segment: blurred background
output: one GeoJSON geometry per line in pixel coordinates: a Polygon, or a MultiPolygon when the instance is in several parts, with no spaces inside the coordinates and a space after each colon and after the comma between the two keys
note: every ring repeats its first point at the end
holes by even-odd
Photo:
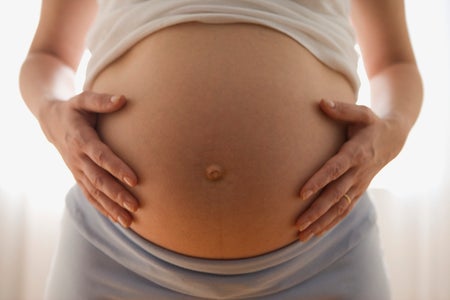
{"type": "MultiPolygon", "coordinates": [[[[413,44],[425,86],[425,100],[421,115],[402,153],[375,178],[370,187],[370,191],[378,211],[382,242],[393,293],[393,300],[450,300],[450,101],[450,3],[445,0],[406,0],[408,23],[413,44]]],[[[15,299],[34,300],[42,298],[46,277],[57,240],[59,221],[64,205],[64,198],[67,191],[74,182],[58,153],[46,140],[40,129],[39,125],[23,103],[18,88],[19,69],[28,49],[38,21],[41,1],[0,1],[0,34],[2,41],[0,48],[0,209],[0,299],[11,300],[15,299]]],[[[359,71],[363,79],[359,100],[360,104],[368,104],[369,92],[363,69],[359,71]]],[[[78,77],[78,88],[82,86],[85,63],[89,56],[86,52],[78,77]]]]}

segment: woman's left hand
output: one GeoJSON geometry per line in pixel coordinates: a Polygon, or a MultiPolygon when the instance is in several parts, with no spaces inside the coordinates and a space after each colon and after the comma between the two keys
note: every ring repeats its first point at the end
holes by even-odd
{"type": "Polygon", "coordinates": [[[302,241],[307,241],[314,235],[318,236],[330,229],[343,219],[352,209],[360,197],[366,190],[374,176],[390,161],[399,153],[405,142],[407,134],[402,130],[400,121],[394,118],[380,118],[368,107],[360,105],[322,100],[319,106],[325,114],[335,120],[347,123],[347,140],[336,154],[327,161],[303,186],[300,192],[300,196],[304,201],[320,191],[320,193],[307,210],[298,219],[296,225],[300,232],[298,237],[302,241]]]}

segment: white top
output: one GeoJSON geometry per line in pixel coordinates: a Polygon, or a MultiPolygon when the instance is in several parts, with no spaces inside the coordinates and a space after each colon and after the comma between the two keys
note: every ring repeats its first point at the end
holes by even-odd
{"type": "Polygon", "coordinates": [[[357,92],[360,83],[357,72],[358,55],[355,49],[355,35],[349,19],[350,4],[348,0],[187,0],[97,0],[99,5],[98,15],[87,38],[87,45],[92,55],[87,67],[85,87],[89,87],[96,75],[105,67],[142,39],[152,33],[163,28],[179,23],[194,21],[209,23],[223,23],[244,22],[264,25],[282,32],[297,41],[306,48],[322,62],[329,67],[345,75],[357,92]]]}

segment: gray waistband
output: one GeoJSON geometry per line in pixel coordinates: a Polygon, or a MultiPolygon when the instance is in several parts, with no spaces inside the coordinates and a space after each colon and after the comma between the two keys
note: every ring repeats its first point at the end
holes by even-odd
{"type": "Polygon", "coordinates": [[[164,287],[186,294],[191,296],[192,290],[199,291],[198,297],[208,297],[212,288],[216,291],[220,289],[222,294],[234,297],[261,295],[288,288],[301,282],[316,274],[338,259],[355,246],[361,238],[375,222],[376,217],[375,210],[366,193],[361,197],[350,214],[332,230],[321,237],[315,238],[306,243],[296,242],[275,251],[255,257],[241,259],[227,260],[203,259],[186,256],[167,250],[144,239],[131,230],[123,228],[113,223],[95,210],[84,197],[80,189],[76,185],[67,196],[67,209],[80,233],[93,245],[107,255],[133,272],[164,287]],[[246,289],[235,289],[245,282],[246,289]],[[214,284],[210,283],[213,277],[214,284]]]}

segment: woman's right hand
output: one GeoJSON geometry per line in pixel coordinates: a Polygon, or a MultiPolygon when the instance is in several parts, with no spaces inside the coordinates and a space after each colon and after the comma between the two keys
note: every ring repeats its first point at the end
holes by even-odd
{"type": "Polygon", "coordinates": [[[126,227],[130,226],[132,222],[132,216],[129,212],[136,212],[139,203],[125,187],[124,184],[132,187],[137,184],[137,177],[131,168],[123,161],[104,143],[100,139],[95,129],[97,124],[98,114],[111,113],[121,109],[126,103],[126,97],[101,94],[85,91],[66,101],[55,100],[50,102],[39,119],[42,128],[49,141],[56,147],[86,197],[95,208],[104,215],[126,227]]]}

